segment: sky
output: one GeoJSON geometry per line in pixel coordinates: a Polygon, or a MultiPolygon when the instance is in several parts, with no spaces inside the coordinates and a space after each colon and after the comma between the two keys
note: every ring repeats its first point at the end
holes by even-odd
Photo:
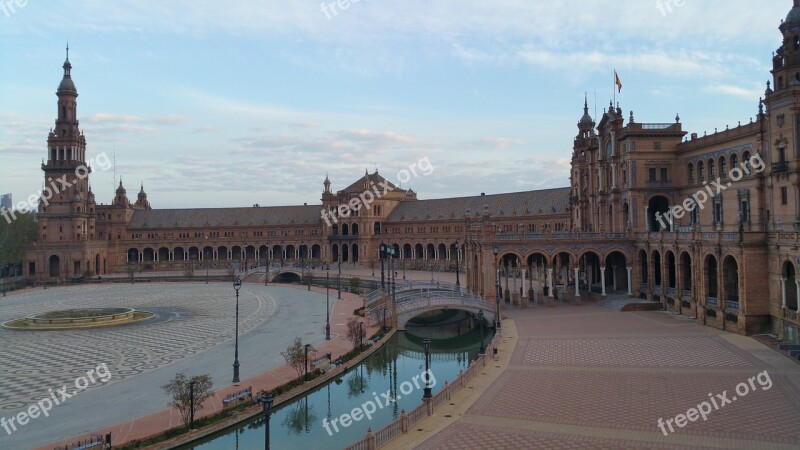
{"type": "Polygon", "coordinates": [[[326,173],[337,191],[376,169],[390,181],[415,190],[420,199],[508,192],[568,186],[572,143],[587,92],[591,114],[608,107],[614,95],[614,69],[624,85],[616,98],[627,117],[632,110],[638,123],[670,123],[679,114],[685,131],[701,134],[747,122],[756,115],[770,74],[771,56],[782,40],[778,29],[793,1],[707,0],[478,1],[474,0],[319,0],[164,1],[0,0],[0,193],[12,192],[16,202],[42,190],[41,160],[46,157],[46,138],[56,116],[56,88],[62,77],[66,42],[78,93],[78,113],[90,160],[104,154],[116,161],[114,170],[95,170],[90,179],[98,203],[110,203],[120,177],[134,202],[142,182],[154,209],[319,203],[326,173]],[[433,168],[428,175],[408,170],[427,158],[433,168]]]}

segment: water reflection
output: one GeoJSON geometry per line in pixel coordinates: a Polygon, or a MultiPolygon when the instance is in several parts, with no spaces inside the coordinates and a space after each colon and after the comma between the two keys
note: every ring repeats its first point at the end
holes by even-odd
{"type": "MultiPolygon", "coordinates": [[[[358,366],[341,375],[338,379],[321,387],[289,404],[277,408],[272,414],[271,445],[272,449],[337,449],[361,439],[369,428],[379,430],[400,416],[401,409],[409,412],[422,403],[422,389],[416,389],[405,397],[398,387],[424,372],[423,337],[432,337],[431,369],[437,383],[432,389],[434,395],[443,388],[445,380],[451,381],[477,357],[481,332],[463,321],[456,321],[446,327],[419,327],[404,333],[399,333],[384,346],[358,366]],[[371,420],[363,419],[343,427],[339,421],[337,428],[329,434],[321,424],[324,417],[330,423],[365,403],[386,396],[393,398],[396,402],[387,402],[373,414],[371,420]]],[[[264,417],[260,414],[248,422],[210,437],[199,443],[181,448],[204,450],[228,449],[255,450],[264,449],[264,417]]],[[[486,330],[486,342],[491,339],[492,330],[486,330]]]]}

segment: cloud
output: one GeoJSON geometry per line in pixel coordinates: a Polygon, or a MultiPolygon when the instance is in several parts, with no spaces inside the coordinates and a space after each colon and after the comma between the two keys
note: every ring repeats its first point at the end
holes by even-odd
{"type": "Polygon", "coordinates": [[[757,101],[757,100],[764,95],[765,88],[757,83],[749,87],[743,87],[725,84],[714,84],[706,86],[703,90],[706,92],[726,95],[747,100],[757,101]]]}

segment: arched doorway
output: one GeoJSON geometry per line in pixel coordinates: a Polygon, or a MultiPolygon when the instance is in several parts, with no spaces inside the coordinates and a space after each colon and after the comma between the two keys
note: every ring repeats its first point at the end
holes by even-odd
{"type": "Polygon", "coordinates": [[[670,213],[668,216],[669,206],[669,201],[666,197],[658,195],[651,198],[648,204],[648,215],[650,230],[655,232],[662,231],[671,231],[673,228],[672,221],[674,220],[670,213]]]}
{"type": "Polygon", "coordinates": [[[729,307],[738,309],[739,299],[739,283],[738,264],[736,260],[733,256],[727,256],[723,262],[723,272],[724,288],[726,304],[726,308],[729,307]]]}
{"type": "Polygon", "coordinates": [[[798,311],[798,297],[796,279],[796,272],[794,266],[790,261],[785,262],[781,275],[786,281],[782,281],[785,286],[785,296],[787,308],[794,311],[798,311]]]}
{"type": "Polygon", "coordinates": [[[692,279],[692,265],[691,258],[688,252],[683,252],[681,255],[681,275],[682,283],[683,297],[691,297],[691,292],[693,288],[692,279]]]}
{"type": "Polygon", "coordinates": [[[717,260],[713,255],[709,255],[706,259],[705,267],[706,279],[706,296],[710,303],[715,303],[718,298],[718,281],[717,283],[718,269],[717,260]]]}
{"type": "Polygon", "coordinates": [[[614,251],[606,257],[606,280],[607,290],[614,292],[620,291],[623,292],[627,292],[628,284],[627,262],[624,254],[618,251],[614,251]]]}
{"type": "Polygon", "coordinates": [[[60,277],[60,258],[56,255],[51,255],[48,262],[49,266],[49,277],[56,278],[60,277]]]}
{"type": "Polygon", "coordinates": [[[359,248],[358,244],[352,244],[352,261],[355,265],[359,260],[359,248]]]}
{"type": "Polygon", "coordinates": [[[649,281],[648,260],[647,254],[644,250],[640,250],[639,255],[639,268],[640,276],[641,290],[647,291],[649,281]]]}

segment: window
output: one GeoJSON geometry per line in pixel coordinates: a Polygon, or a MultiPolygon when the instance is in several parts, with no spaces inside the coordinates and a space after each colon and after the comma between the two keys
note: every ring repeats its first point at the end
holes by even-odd
{"type": "Polygon", "coordinates": [[[735,169],[738,165],[738,155],[735,153],[731,155],[731,170],[735,169]]]}
{"type": "Polygon", "coordinates": [[[687,170],[688,176],[688,183],[690,184],[694,184],[695,180],[694,171],[694,165],[690,163],[688,166],[687,170]]]}
{"type": "Polygon", "coordinates": [[[667,168],[661,168],[660,171],[660,180],[663,182],[667,182],[668,178],[668,172],[667,168]]]}
{"type": "Polygon", "coordinates": [[[788,188],[786,187],[781,187],[781,204],[783,205],[787,205],[788,203],[788,188]]]}
{"type": "Polygon", "coordinates": [[[718,224],[722,224],[723,205],[722,202],[722,194],[721,194],[714,198],[713,211],[712,209],[713,215],[713,223],[718,224]]]}
{"type": "Polygon", "coordinates": [[[725,157],[724,156],[720,158],[719,163],[719,169],[721,178],[723,179],[727,178],[727,162],[725,157]]]}
{"type": "Polygon", "coordinates": [[[708,163],[708,179],[711,180],[715,177],[715,165],[714,160],[709,160],[708,163]]]}
{"type": "Polygon", "coordinates": [[[701,183],[705,181],[705,177],[704,164],[701,160],[699,163],[698,161],[698,182],[700,182],[701,183]]]}
{"type": "Polygon", "coordinates": [[[648,179],[650,182],[654,182],[657,181],[656,176],[656,169],[654,168],[649,168],[648,173],[648,179]]]}

